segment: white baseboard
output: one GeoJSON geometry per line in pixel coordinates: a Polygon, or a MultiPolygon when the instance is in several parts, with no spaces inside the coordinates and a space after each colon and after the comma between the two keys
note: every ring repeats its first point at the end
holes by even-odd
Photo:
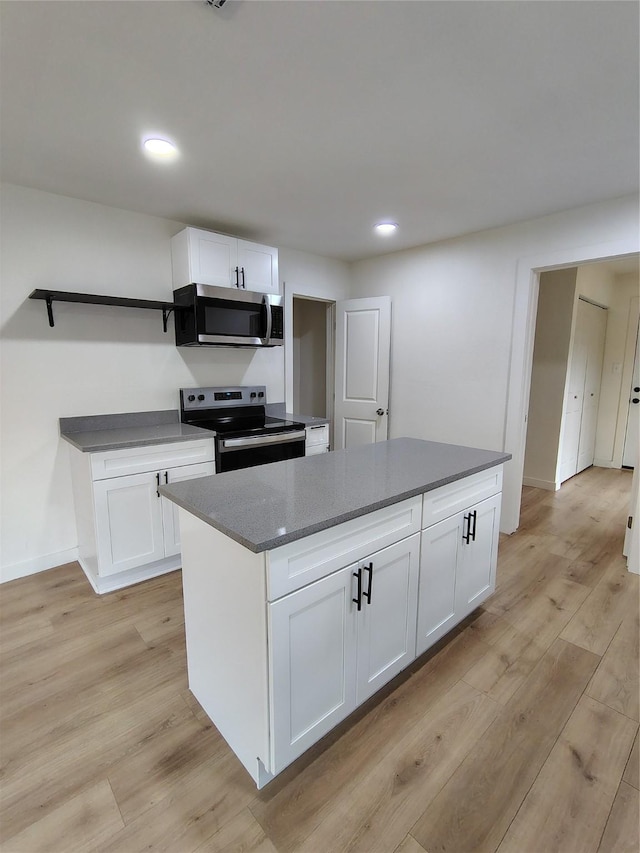
{"type": "Polygon", "coordinates": [[[13,580],[41,572],[78,560],[78,548],[75,547],[67,550],[34,558],[15,564],[0,567],[0,583],[4,583],[13,580]]]}
{"type": "Polygon", "coordinates": [[[542,489],[552,491],[557,491],[560,487],[560,485],[553,481],[541,480],[535,478],[527,477],[523,477],[523,485],[542,489]]]}
{"type": "Polygon", "coordinates": [[[612,468],[619,468],[620,466],[614,464],[613,460],[609,459],[610,460],[595,458],[593,464],[595,467],[612,468]]]}

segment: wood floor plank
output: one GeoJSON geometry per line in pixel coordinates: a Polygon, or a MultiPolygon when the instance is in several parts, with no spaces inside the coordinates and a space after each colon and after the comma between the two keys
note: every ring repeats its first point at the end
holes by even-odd
{"type": "Polygon", "coordinates": [[[229,749],[211,722],[199,720],[191,714],[170,721],[156,735],[144,739],[137,748],[131,749],[126,756],[108,769],[108,777],[115,797],[124,820],[127,824],[167,797],[182,784],[182,779],[199,765],[214,761],[229,749]]]}
{"type": "Polygon", "coordinates": [[[195,853],[277,853],[277,851],[249,810],[245,808],[238,815],[228,822],[209,839],[197,848],[195,853]]]}
{"type": "Polygon", "coordinates": [[[504,630],[491,646],[486,655],[466,673],[463,680],[499,703],[506,704],[534,668],[543,655],[546,649],[528,635],[524,635],[511,625],[507,623],[504,630]]]}
{"type": "Polygon", "coordinates": [[[636,614],[624,619],[606,652],[587,690],[589,696],[637,721],[640,719],[640,675],[637,663],[640,656],[640,617],[636,614]]]}
{"type": "Polygon", "coordinates": [[[85,787],[106,776],[113,764],[123,759],[131,749],[144,741],[158,737],[164,729],[190,713],[183,700],[169,688],[150,696],[144,696],[115,708],[95,715],[86,725],[68,733],[65,738],[53,738],[50,744],[24,758],[18,756],[4,771],[3,783],[0,792],[0,840],[10,837],[25,828],[36,814],[43,815],[54,810],[85,787]]]}
{"type": "Polygon", "coordinates": [[[637,733],[636,736],[635,741],[624,773],[623,780],[627,783],[640,790],[640,757],[639,736],[637,733]]]}
{"type": "Polygon", "coordinates": [[[585,695],[580,700],[498,849],[499,853],[520,853],[537,848],[549,853],[596,853],[637,731],[637,723],[585,695]]]}
{"type": "Polygon", "coordinates": [[[580,646],[599,655],[603,655],[617,631],[624,617],[631,614],[637,607],[637,583],[627,570],[625,560],[620,554],[618,559],[608,569],[601,580],[593,590],[583,605],[560,635],[562,639],[580,646]]]}
{"type": "Polygon", "coordinates": [[[636,788],[622,782],[617,792],[601,842],[598,848],[598,853],[637,853],[640,848],[640,824],[639,820],[640,810],[640,794],[636,788]]]}
{"type": "Polygon", "coordinates": [[[250,809],[280,853],[299,850],[301,844],[312,832],[336,800],[349,797],[352,789],[357,786],[362,775],[373,768],[386,752],[401,740],[407,730],[415,725],[435,703],[441,699],[487,649],[467,629],[449,643],[381,702],[370,704],[370,708],[358,722],[338,730],[338,738],[328,747],[321,743],[312,755],[314,759],[301,769],[295,765],[283,774],[281,783],[277,779],[260,793],[250,809]]]}
{"type": "Polygon", "coordinates": [[[427,853],[421,845],[409,834],[405,838],[393,853],[427,853]]]}
{"type": "Polygon", "coordinates": [[[585,650],[559,640],[554,643],[522,686],[507,704],[483,737],[409,831],[429,853],[448,851],[495,851],[581,695],[596,668],[600,658],[585,650]]]}
{"type": "Polygon", "coordinates": [[[392,750],[380,758],[370,772],[361,775],[358,786],[351,791],[348,798],[336,800],[322,821],[299,847],[301,853],[315,853],[319,850],[330,850],[335,853],[387,853],[398,845],[405,835],[407,826],[411,826],[485,732],[498,713],[499,705],[463,682],[459,682],[412,727],[392,750]]]}
{"type": "Polygon", "coordinates": [[[92,850],[106,838],[111,836],[123,827],[123,822],[108,782],[103,780],[74,796],[40,819],[29,825],[21,832],[8,839],[2,846],[3,853],[78,853],[92,850]]]}
{"type": "Polygon", "coordinates": [[[255,785],[234,754],[228,748],[216,759],[203,763],[183,777],[179,786],[174,787],[171,793],[115,834],[106,842],[96,846],[97,853],[126,853],[151,849],[160,853],[192,853],[206,842],[230,820],[243,810],[255,797],[255,785]]]}

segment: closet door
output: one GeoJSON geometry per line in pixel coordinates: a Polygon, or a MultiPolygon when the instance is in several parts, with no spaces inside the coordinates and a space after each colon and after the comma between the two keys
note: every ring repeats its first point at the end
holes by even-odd
{"type": "Polygon", "coordinates": [[[568,385],[563,415],[559,480],[563,482],[577,473],[577,462],[580,440],[582,408],[586,374],[588,337],[581,306],[588,304],[583,301],[579,300],[573,344],[569,361],[569,372],[568,385]]]}
{"type": "Polygon", "coordinates": [[[585,315],[584,324],[587,329],[585,383],[584,387],[580,434],[576,471],[580,472],[593,464],[594,459],[597,421],[607,317],[607,310],[580,300],[578,309],[585,315]]]}

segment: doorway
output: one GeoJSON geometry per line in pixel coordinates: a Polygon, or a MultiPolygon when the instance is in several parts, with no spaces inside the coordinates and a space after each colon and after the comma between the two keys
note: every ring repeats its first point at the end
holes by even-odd
{"type": "Polygon", "coordinates": [[[299,296],[293,296],[293,332],[292,336],[293,356],[293,411],[305,415],[333,419],[334,372],[333,367],[333,334],[335,302],[299,296]]]}

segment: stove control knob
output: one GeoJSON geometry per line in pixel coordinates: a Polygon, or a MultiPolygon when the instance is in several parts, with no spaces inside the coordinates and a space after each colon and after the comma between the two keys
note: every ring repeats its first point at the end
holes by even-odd
{"type": "Polygon", "coordinates": [[[195,401],[195,395],[191,394],[189,395],[188,396],[188,401],[192,402],[195,401]]]}
{"type": "Polygon", "coordinates": [[[258,393],[258,397],[261,398],[265,397],[264,396],[264,391],[263,393],[262,391],[258,393]]]}
{"type": "Polygon", "coordinates": [[[250,394],[250,398],[252,399],[256,398],[257,395],[256,392],[251,392],[250,394]]]}
{"type": "Polygon", "coordinates": [[[199,394],[198,396],[198,400],[200,401],[204,401],[205,399],[205,395],[203,394],[199,394]]]}

